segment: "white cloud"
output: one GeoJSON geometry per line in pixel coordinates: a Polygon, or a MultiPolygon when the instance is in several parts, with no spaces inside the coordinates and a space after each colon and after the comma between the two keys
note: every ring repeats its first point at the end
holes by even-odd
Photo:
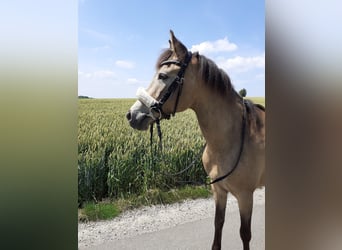
{"type": "Polygon", "coordinates": [[[260,56],[249,57],[245,57],[237,56],[233,58],[226,59],[220,58],[217,62],[218,66],[226,70],[230,71],[241,72],[245,72],[254,69],[258,68],[260,69],[265,67],[265,56],[264,54],[260,56]]]}
{"type": "Polygon", "coordinates": [[[131,69],[135,67],[135,63],[130,61],[122,60],[117,60],[115,63],[115,65],[121,68],[127,69],[131,69]]]}
{"type": "Polygon", "coordinates": [[[112,78],[116,76],[115,72],[114,72],[110,70],[97,70],[99,71],[89,72],[85,72],[79,71],[78,74],[79,77],[92,78],[98,78],[103,79],[108,78],[112,78]]]}
{"type": "Polygon", "coordinates": [[[206,41],[196,45],[194,45],[191,47],[191,51],[194,52],[198,51],[199,53],[203,54],[207,53],[224,52],[228,52],[236,50],[238,47],[236,44],[229,42],[228,38],[226,36],[225,38],[214,41],[206,41]]]}

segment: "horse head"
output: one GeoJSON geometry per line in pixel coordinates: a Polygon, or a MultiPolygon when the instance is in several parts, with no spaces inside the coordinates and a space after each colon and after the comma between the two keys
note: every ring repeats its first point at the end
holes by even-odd
{"type": "Polygon", "coordinates": [[[146,90],[141,88],[138,89],[137,94],[138,99],[129,110],[126,117],[133,128],[140,130],[146,130],[148,126],[157,120],[165,119],[169,119],[171,114],[173,115],[177,112],[181,112],[190,107],[193,101],[193,97],[195,92],[193,72],[196,62],[196,56],[193,56],[181,42],[177,39],[172,31],[170,31],[170,41],[169,39],[170,48],[164,51],[160,56],[156,65],[156,72],[150,84],[146,90]]]}

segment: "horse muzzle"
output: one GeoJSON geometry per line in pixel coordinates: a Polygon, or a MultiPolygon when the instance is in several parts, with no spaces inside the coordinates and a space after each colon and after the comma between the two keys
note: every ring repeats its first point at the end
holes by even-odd
{"type": "Polygon", "coordinates": [[[149,125],[155,121],[147,114],[139,112],[136,112],[128,111],[126,115],[126,117],[131,127],[138,130],[147,130],[149,125]]]}
{"type": "Polygon", "coordinates": [[[149,109],[138,100],[134,104],[127,113],[126,117],[131,127],[138,130],[147,130],[149,125],[154,122],[154,120],[151,114],[149,109]]]}

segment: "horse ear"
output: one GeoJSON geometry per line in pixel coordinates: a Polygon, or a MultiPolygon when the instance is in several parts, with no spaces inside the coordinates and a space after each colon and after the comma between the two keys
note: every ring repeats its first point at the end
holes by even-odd
{"type": "Polygon", "coordinates": [[[172,30],[170,30],[170,39],[169,41],[170,45],[170,49],[181,59],[185,58],[185,57],[187,53],[187,49],[175,36],[172,30]]]}
{"type": "Polygon", "coordinates": [[[174,34],[172,30],[170,30],[170,37],[169,42],[170,46],[170,50],[175,51],[175,49],[174,44],[177,39],[174,34]]]}
{"type": "Polygon", "coordinates": [[[192,65],[193,64],[197,64],[199,61],[199,53],[198,52],[194,52],[192,57],[191,60],[192,65]]]}

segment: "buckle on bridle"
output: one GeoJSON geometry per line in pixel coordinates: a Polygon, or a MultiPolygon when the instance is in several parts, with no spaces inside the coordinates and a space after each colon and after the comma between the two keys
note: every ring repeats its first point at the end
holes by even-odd
{"type": "Polygon", "coordinates": [[[162,108],[162,104],[159,102],[157,103],[156,103],[151,106],[150,107],[150,111],[152,115],[152,118],[155,120],[159,120],[163,118],[168,119],[170,119],[170,115],[163,112],[162,108]],[[155,115],[156,114],[158,115],[155,115]]]}
{"type": "Polygon", "coordinates": [[[176,81],[179,85],[183,85],[184,79],[184,77],[180,77],[178,76],[176,77],[176,81]]]}
{"type": "Polygon", "coordinates": [[[162,115],[161,107],[160,107],[159,103],[156,103],[150,107],[150,112],[151,110],[152,117],[154,120],[161,119],[162,115]],[[155,115],[156,113],[157,115],[157,116],[155,115]]]}

